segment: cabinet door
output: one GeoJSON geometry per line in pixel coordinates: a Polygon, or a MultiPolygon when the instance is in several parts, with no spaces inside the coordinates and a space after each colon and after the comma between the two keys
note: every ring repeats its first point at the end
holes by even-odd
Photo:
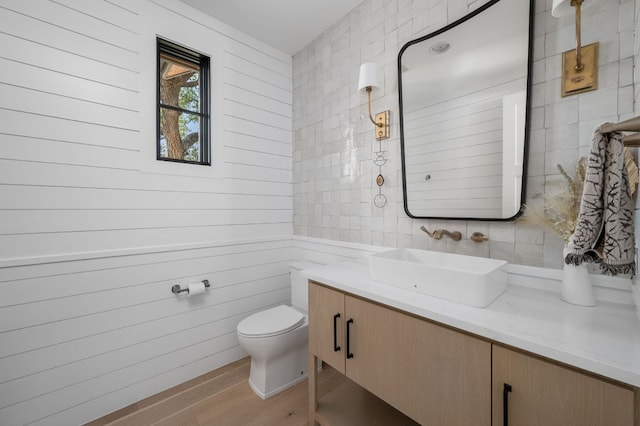
{"type": "Polygon", "coordinates": [[[565,367],[496,345],[493,347],[493,426],[509,425],[526,426],[530,425],[551,426],[577,425],[584,426],[614,426],[619,425],[632,426],[634,411],[633,391],[565,367]],[[506,423],[504,416],[505,401],[508,410],[506,423]],[[509,385],[511,390],[505,392],[505,384],[509,385]]]}
{"type": "Polygon", "coordinates": [[[315,355],[343,374],[345,365],[344,330],[345,325],[344,302],[344,294],[309,281],[309,307],[308,311],[309,327],[309,352],[315,355]]]}
{"type": "Polygon", "coordinates": [[[349,329],[350,347],[353,357],[346,360],[346,375],[365,388],[421,424],[455,426],[482,425],[489,426],[491,421],[491,344],[464,334],[388,308],[350,296],[345,296],[346,320],[353,319],[349,329]]]}

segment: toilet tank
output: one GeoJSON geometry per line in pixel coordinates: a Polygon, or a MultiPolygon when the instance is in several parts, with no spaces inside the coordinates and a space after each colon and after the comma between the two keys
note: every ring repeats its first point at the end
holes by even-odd
{"type": "Polygon", "coordinates": [[[291,288],[291,305],[307,312],[308,308],[308,280],[301,275],[302,270],[316,266],[320,266],[320,264],[307,261],[295,261],[289,264],[291,288]]]}

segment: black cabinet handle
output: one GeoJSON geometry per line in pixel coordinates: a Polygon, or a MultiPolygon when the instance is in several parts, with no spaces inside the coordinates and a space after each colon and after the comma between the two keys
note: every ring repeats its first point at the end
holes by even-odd
{"type": "Polygon", "coordinates": [[[354,319],[349,319],[346,324],[346,346],[347,356],[345,356],[349,359],[354,357],[353,353],[351,353],[350,348],[350,324],[354,323],[354,319]]]}
{"type": "Polygon", "coordinates": [[[506,383],[504,383],[503,394],[503,422],[504,426],[508,426],[508,394],[513,391],[512,390],[512,386],[506,383]]]}
{"type": "Polygon", "coordinates": [[[334,352],[340,351],[341,347],[337,344],[337,321],[341,316],[340,312],[334,315],[333,320],[333,338],[334,352]]]}

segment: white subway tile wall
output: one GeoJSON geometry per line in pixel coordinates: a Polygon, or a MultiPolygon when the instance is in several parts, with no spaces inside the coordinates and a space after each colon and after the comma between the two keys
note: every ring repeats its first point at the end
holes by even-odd
{"type": "MultiPolygon", "coordinates": [[[[465,0],[419,1],[401,0],[367,0],[293,57],[294,157],[294,235],[394,247],[411,247],[499,258],[518,264],[562,268],[562,241],[552,233],[515,222],[496,222],[411,219],[403,210],[398,109],[397,54],[405,43],[453,22],[486,2],[465,0]],[[391,138],[379,144],[374,138],[373,127],[367,116],[366,96],[356,92],[359,64],[371,61],[377,64],[381,87],[373,92],[372,112],[391,109],[391,138]],[[371,161],[379,149],[386,151],[387,162],[381,169],[386,181],[382,189],[389,203],[381,209],[374,206],[373,197],[379,192],[375,180],[379,169],[371,161]],[[464,238],[459,242],[431,239],[418,229],[422,226],[462,231],[464,238]],[[467,238],[475,231],[483,232],[490,237],[489,243],[475,244],[467,238]]],[[[640,94],[632,83],[640,77],[632,65],[640,50],[634,31],[638,25],[636,0],[602,0],[583,11],[583,44],[600,41],[599,87],[597,91],[565,98],[560,97],[561,53],[575,46],[575,30],[573,17],[557,19],[551,16],[551,0],[535,0],[529,155],[527,182],[527,203],[536,203],[535,194],[557,191],[556,182],[561,179],[557,164],[571,171],[579,157],[587,154],[594,128],[602,122],[623,120],[634,116],[634,101],[640,94]]]]}

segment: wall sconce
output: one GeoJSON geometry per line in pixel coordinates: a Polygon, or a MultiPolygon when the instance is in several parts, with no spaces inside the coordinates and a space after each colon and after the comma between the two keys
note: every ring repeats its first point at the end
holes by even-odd
{"type": "Polygon", "coordinates": [[[390,131],[389,127],[390,125],[389,110],[384,111],[375,115],[375,120],[371,113],[371,92],[373,88],[377,88],[377,71],[375,63],[368,63],[363,63],[360,68],[358,91],[362,93],[364,89],[368,95],[368,110],[370,119],[376,127],[375,130],[375,134],[376,140],[381,140],[389,138],[390,131]]]}
{"type": "Polygon", "coordinates": [[[572,15],[575,8],[576,32],[576,46],[575,50],[571,50],[563,53],[562,70],[562,88],[561,95],[562,97],[594,90],[598,89],[598,57],[599,43],[596,42],[586,46],[581,46],[581,9],[584,0],[553,0],[552,7],[552,15],[557,18],[572,15]]]}

